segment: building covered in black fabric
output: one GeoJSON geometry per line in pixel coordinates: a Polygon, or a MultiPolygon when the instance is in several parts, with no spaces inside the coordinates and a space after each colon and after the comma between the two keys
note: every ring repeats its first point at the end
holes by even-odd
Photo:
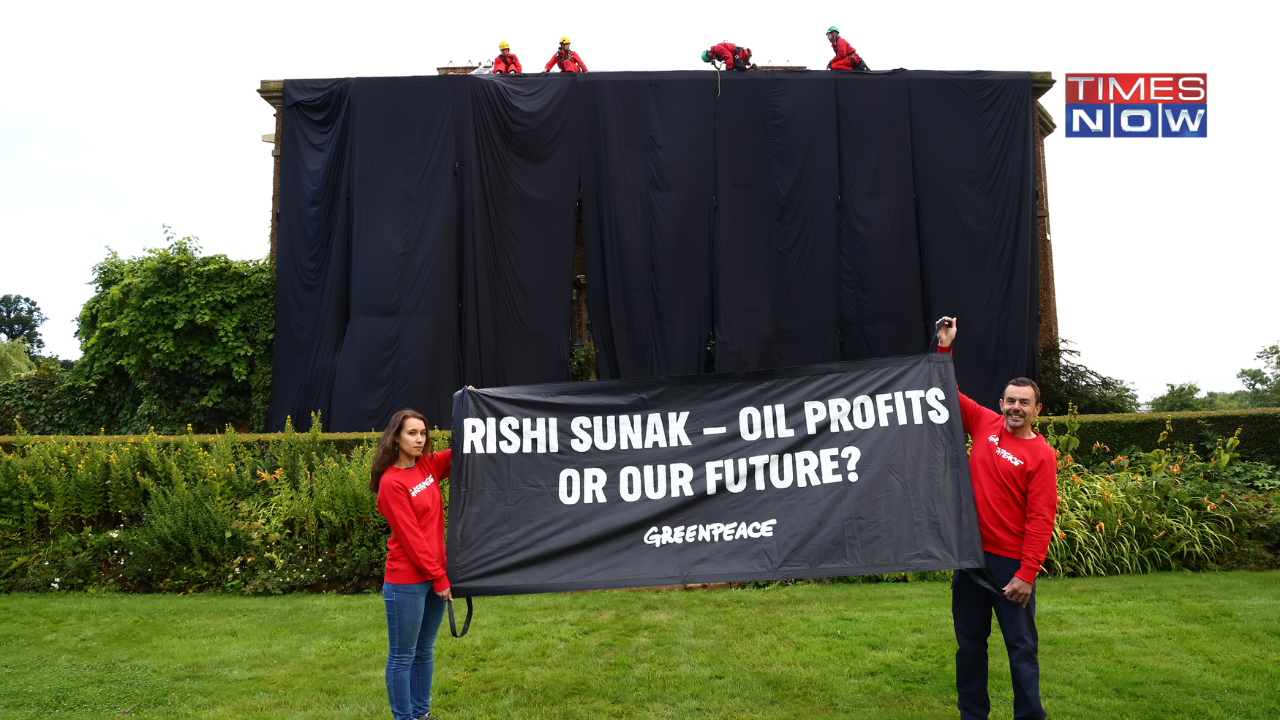
{"type": "Polygon", "coordinates": [[[450,427],[451,397],[456,388],[556,382],[569,379],[575,239],[581,227],[591,328],[601,379],[704,373],[713,337],[715,371],[744,371],[925,352],[936,317],[955,314],[966,327],[954,358],[961,390],[991,406],[1009,377],[1036,375],[1039,300],[1032,79],[1030,73],[896,71],[881,73],[774,71],[724,75],[686,71],[515,76],[492,75],[285,81],[281,117],[274,384],[268,429],[319,410],[329,431],[379,430],[396,409],[413,406],[442,428],[450,427]]]}

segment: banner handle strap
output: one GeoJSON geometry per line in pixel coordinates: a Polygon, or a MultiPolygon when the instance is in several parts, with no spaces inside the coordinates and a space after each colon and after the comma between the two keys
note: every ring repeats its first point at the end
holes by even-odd
{"type": "Polygon", "coordinates": [[[471,597],[465,598],[467,607],[467,611],[461,634],[457,630],[452,601],[447,601],[447,606],[451,635],[456,638],[464,637],[469,629],[473,614],[473,602],[471,597]]]}
{"type": "MultiPolygon", "coordinates": [[[[961,569],[970,579],[980,586],[1001,597],[1007,599],[1004,593],[997,589],[977,572],[972,571],[968,569],[961,569]]],[[[990,578],[990,575],[986,572],[985,568],[978,569],[990,578]]],[[[991,578],[993,583],[995,578],[991,578]]]]}

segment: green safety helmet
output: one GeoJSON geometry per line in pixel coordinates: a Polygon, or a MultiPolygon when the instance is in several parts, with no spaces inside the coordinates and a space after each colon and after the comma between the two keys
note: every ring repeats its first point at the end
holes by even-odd
{"type": "Polygon", "coordinates": [[[710,63],[712,60],[707,50],[703,50],[701,54],[701,60],[705,63],[710,63]]]}
{"type": "Polygon", "coordinates": [[[830,26],[827,31],[827,33],[831,33],[833,32],[838,34],[839,33],[839,29],[835,26],[830,26]]]}

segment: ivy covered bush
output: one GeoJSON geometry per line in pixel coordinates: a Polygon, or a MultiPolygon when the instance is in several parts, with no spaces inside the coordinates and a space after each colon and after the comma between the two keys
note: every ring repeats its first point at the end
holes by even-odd
{"type": "Polygon", "coordinates": [[[217,432],[230,425],[241,431],[258,431],[265,420],[274,334],[274,270],[266,260],[232,260],[223,255],[202,256],[195,237],[178,238],[166,228],[165,247],[150,249],[142,256],[124,259],[114,252],[94,267],[95,294],[84,305],[78,320],[82,357],[69,369],[54,358],[34,358],[36,369],[0,379],[0,434],[15,434],[20,428],[33,434],[123,434],[180,432],[190,424],[197,432],[217,432]]]}

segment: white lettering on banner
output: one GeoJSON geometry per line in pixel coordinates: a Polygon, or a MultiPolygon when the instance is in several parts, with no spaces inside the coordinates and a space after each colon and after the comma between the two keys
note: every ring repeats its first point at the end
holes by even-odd
{"type": "Polygon", "coordinates": [[[658,547],[669,544],[679,544],[699,542],[727,542],[739,539],[750,539],[773,537],[773,527],[777,522],[776,518],[765,521],[718,523],[705,524],[653,527],[646,531],[642,538],[645,543],[658,547]]]}
{"type": "Polygon", "coordinates": [[[642,448],[641,435],[642,433],[640,415],[631,416],[623,415],[619,417],[620,450],[625,450],[629,447],[636,449],[642,448]]]}
{"type": "Polygon", "coordinates": [[[888,414],[895,412],[888,404],[893,398],[892,393],[876,394],[875,399],[879,417],[879,423],[881,427],[888,427],[888,414]]]}
{"type": "Polygon", "coordinates": [[[435,480],[433,476],[429,475],[427,478],[417,485],[410,489],[410,493],[411,497],[415,497],[421,492],[431,485],[435,480]]]}
{"type": "MultiPolygon", "coordinates": [[[[910,424],[922,425],[926,416],[934,424],[945,424],[951,416],[944,403],[945,391],[936,388],[901,390],[857,397],[803,401],[802,406],[807,435],[816,435],[823,426],[833,433],[888,427],[892,415],[900,426],[910,424]],[[930,409],[924,413],[921,398],[926,401],[930,409]]],[[[568,423],[568,446],[576,452],[623,450],[661,450],[693,445],[686,428],[691,411],[659,413],[572,417],[568,423]]],[[[463,418],[461,451],[465,454],[559,453],[560,437],[557,417],[507,417],[463,418]]],[[[795,431],[787,426],[786,406],[780,403],[740,408],[738,420],[739,437],[748,441],[795,437],[795,431]]],[[[727,426],[705,426],[700,429],[703,436],[720,435],[728,431],[727,426]]],[[[1187,119],[1173,124],[1195,127],[1195,123],[1187,119]]]]}
{"type": "Polygon", "coordinates": [[[685,423],[688,419],[690,413],[688,411],[678,412],[668,412],[668,419],[669,445],[673,448],[680,446],[693,446],[684,428],[685,423]]]}
{"type": "Polygon", "coordinates": [[[911,401],[913,413],[913,422],[918,425],[923,423],[923,418],[920,401],[926,394],[924,390],[910,390],[905,392],[905,397],[911,401]]]}
{"type": "Polygon", "coordinates": [[[926,393],[926,400],[932,409],[928,413],[929,419],[936,424],[945,424],[949,418],[949,411],[943,403],[944,395],[943,391],[939,388],[931,388],[926,393]]]}

